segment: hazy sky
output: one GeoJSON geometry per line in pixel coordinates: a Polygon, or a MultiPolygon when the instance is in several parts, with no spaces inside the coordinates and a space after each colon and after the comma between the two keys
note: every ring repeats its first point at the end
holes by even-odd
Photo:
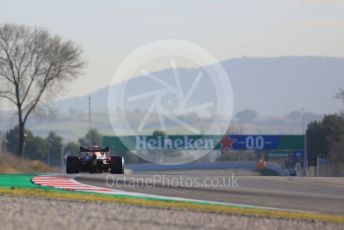
{"type": "Polygon", "coordinates": [[[160,39],[175,38],[187,40],[199,44],[207,49],[220,60],[244,56],[264,57],[269,56],[302,55],[344,56],[344,1],[338,0],[213,0],[187,0],[135,1],[125,0],[121,1],[107,0],[100,1],[82,0],[61,0],[57,1],[37,0],[0,0],[0,23],[11,22],[43,27],[54,33],[78,42],[84,48],[84,56],[88,63],[84,76],[70,85],[69,90],[63,97],[74,95],[83,95],[108,85],[116,68],[123,58],[136,48],[148,42],[160,39]]]}

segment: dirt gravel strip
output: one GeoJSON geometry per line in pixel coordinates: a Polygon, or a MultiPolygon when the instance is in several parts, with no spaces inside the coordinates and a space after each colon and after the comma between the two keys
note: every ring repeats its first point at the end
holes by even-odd
{"type": "Polygon", "coordinates": [[[343,225],[316,221],[285,220],[260,217],[250,217],[222,214],[210,213],[173,209],[142,207],[113,203],[106,203],[53,200],[41,198],[13,197],[14,196],[0,195],[0,221],[2,230],[23,229],[129,229],[256,229],[343,229],[343,225]]]}

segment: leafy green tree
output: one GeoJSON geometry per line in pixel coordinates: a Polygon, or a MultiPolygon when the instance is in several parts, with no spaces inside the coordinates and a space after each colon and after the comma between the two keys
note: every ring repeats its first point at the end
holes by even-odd
{"type": "Polygon", "coordinates": [[[46,139],[40,138],[42,137],[35,136],[31,135],[33,136],[27,136],[26,142],[24,146],[24,151],[26,152],[26,156],[31,159],[39,160],[43,161],[47,161],[48,151],[48,146],[45,140],[46,139]]]}
{"type": "Polygon", "coordinates": [[[325,135],[329,142],[339,142],[341,141],[341,137],[344,133],[344,117],[334,114],[336,115],[328,115],[324,117],[323,121],[322,121],[325,134],[325,135]]]}
{"type": "Polygon", "coordinates": [[[331,150],[329,154],[329,158],[334,162],[340,163],[338,162],[344,163],[344,134],[342,137],[342,141],[340,142],[334,143],[331,148],[331,150]]]}
{"type": "MultiPolygon", "coordinates": [[[[41,160],[45,161],[47,156],[48,148],[46,141],[43,138],[39,137],[33,135],[31,131],[30,131],[26,129],[24,133],[26,137],[25,140],[26,140],[24,144],[24,150],[28,158],[33,159],[41,160]]],[[[17,154],[17,146],[19,142],[18,138],[19,128],[20,127],[16,126],[14,128],[8,131],[6,135],[7,141],[7,147],[8,151],[14,154],[17,154]]]]}
{"type": "Polygon", "coordinates": [[[258,116],[256,111],[255,110],[247,109],[245,110],[240,111],[236,114],[236,118],[241,122],[253,122],[257,117],[258,116]]]}
{"type": "Polygon", "coordinates": [[[334,114],[336,115],[329,115],[325,116],[323,120],[319,122],[317,121],[312,122],[308,125],[307,132],[307,152],[308,160],[310,165],[315,165],[317,157],[321,155],[324,157],[328,157],[334,145],[339,145],[337,144],[344,141],[343,137],[344,133],[344,119],[342,116],[334,114]]]}
{"type": "Polygon", "coordinates": [[[323,127],[322,122],[319,122],[315,121],[310,123],[309,122],[308,127],[306,132],[307,140],[307,156],[309,164],[310,165],[316,165],[316,160],[318,155],[321,154],[325,153],[329,151],[329,143],[327,143],[327,139],[325,138],[324,137],[324,131],[323,127]]]}
{"type": "Polygon", "coordinates": [[[68,154],[69,155],[77,155],[79,151],[79,147],[80,147],[77,143],[73,142],[70,142],[66,144],[64,148],[64,153],[68,154]]]}
{"type": "Polygon", "coordinates": [[[7,139],[6,147],[8,151],[12,153],[16,153],[17,149],[18,141],[18,131],[19,129],[17,125],[15,128],[9,130],[6,134],[6,141],[7,139]]]}
{"type": "Polygon", "coordinates": [[[85,136],[85,137],[79,139],[79,141],[80,145],[85,147],[95,145],[99,145],[101,144],[101,140],[102,136],[101,135],[98,131],[97,129],[91,129],[85,136]]]}
{"type": "Polygon", "coordinates": [[[154,136],[167,136],[167,133],[165,131],[159,130],[154,130],[152,134],[154,136]]]}
{"type": "MultiPolygon", "coordinates": [[[[19,129],[18,125],[6,132],[7,147],[7,150],[12,153],[17,154],[18,147],[19,141],[19,129]]],[[[32,139],[33,135],[32,132],[26,129],[25,128],[24,134],[27,138],[26,142],[31,139],[32,139]]]]}
{"type": "MultiPolygon", "coordinates": [[[[61,160],[62,138],[55,133],[54,132],[50,132],[47,138],[42,138],[38,136],[33,135],[32,131],[25,129],[25,134],[26,138],[25,139],[24,148],[25,154],[28,158],[33,159],[44,161],[51,165],[55,165],[55,166],[59,165],[61,160]]],[[[12,129],[8,131],[6,136],[7,138],[7,149],[12,153],[17,154],[18,136],[19,128],[17,126],[12,129]]]]}
{"type": "Polygon", "coordinates": [[[48,136],[45,140],[46,144],[48,147],[48,157],[47,161],[49,165],[54,165],[56,166],[60,164],[61,160],[62,141],[62,138],[59,136],[54,132],[50,132],[48,136]]]}

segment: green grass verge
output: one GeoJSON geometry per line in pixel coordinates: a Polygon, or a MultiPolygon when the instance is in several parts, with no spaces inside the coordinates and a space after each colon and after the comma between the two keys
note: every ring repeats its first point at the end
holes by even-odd
{"type": "Polygon", "coordinates": [[[31,180],[37,174],[0,174],[0,187],[9,187],[28,188],[40,188],[42,187],[35,184],[32,183],[31,180]]]}

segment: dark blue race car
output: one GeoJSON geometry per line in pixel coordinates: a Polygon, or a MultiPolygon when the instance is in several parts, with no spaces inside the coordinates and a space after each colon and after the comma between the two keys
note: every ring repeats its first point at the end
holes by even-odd
{"type": "Polygon", "coordinates": [[[124,158],[120,156],[111,156],[109,147],[98,148],[98,146],[94,146],[89,148],[80,147],[79,156],[68,156],[66,164],[66,173],[76,173],[83,172],[96,173],[109,172],[113,174],[124,174],[124,158]]]}

